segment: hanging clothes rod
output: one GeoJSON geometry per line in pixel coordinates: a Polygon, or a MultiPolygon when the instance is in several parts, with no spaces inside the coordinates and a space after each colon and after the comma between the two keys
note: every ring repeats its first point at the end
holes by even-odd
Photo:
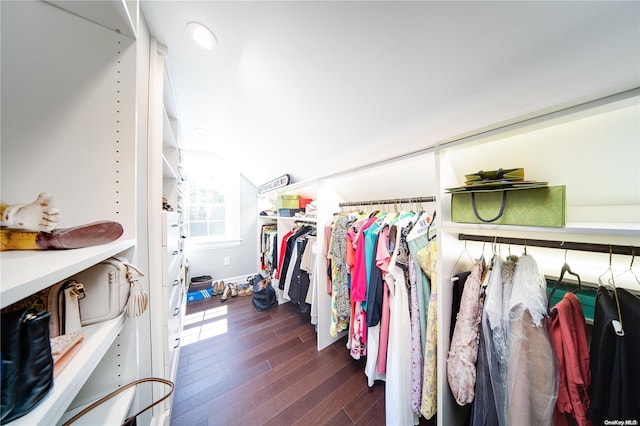
{"type": "Polygon", "coordinates": [[[640,247],[634,246],[611,245],[607,244],[588,243],[561,241],[530,239],[489,236],[464,234],[459,234],[457,239],[467,241],[490,242],[495,243],[548,248],[603,253],[607,253],[632,256],[640,253],[640,247]]]}
{"type": "Polygon", "coordinates": [[[366,206],[375,205],[398,204],[406,204],[426,202],[436,202],[436,196],[430,196],[428,197],[402,198],[397,199],[375,200],[364,201],[350,202],[345,202],[339,203],[339,207],[345,207],[366,206]]]}

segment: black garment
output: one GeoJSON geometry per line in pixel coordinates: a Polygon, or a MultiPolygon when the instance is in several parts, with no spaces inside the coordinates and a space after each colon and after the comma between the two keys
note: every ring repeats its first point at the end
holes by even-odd
{"type": "Polygon", "coordinates": [[[276,236],[273,244],[272,245],[272,263],[271,267],[269,271],[269,275],[271,276],[274,268],[277,267],[278,259],[278,251],[277,236],[276,236]]]}
{"type": "Polygon", "coordinates": [[[301,263],[304,251],[308,241],[305,236],[301,236],[295,241],[297,256],[293,271],[288,294],[292,302],[290,303],[299,304],[305,300],[309,285],[309,273],[301,269],[301,263]],[[304,299],[302,295],[303,290],[302,287],[304,287],[304,299]]]}
{"type": "Polygon", "coordinates": [[[630,377],[630,381],[632,388],[628,395],[631,405],[635,410],[633,420],[640,420],[640,323],[640,298],[623,289],[618,289],[618,294],[626,341],[626,357],[629,362],[626,375],[630,377]]]}
{"type": "Polygon", "coordinates": [[[460,305],[465,282],[470,274],[470,271],[460,273],[454,276],[454,278],[459,278],[453,282],[453,287],[452,306],[450,326],[450,339],[452,338],[460,305]]]}
{"type": "Polygon", "coordinates": [[[367,294],[367,326],[370,327],[377,325],[381,319],[383,298],[383,288],[384,284],[382,276],[382,270],[378,267],[376,257],[376,250],[380,236],[379,232],[375,239],[374,252],[371,263],[369,288],[367,294]]]}
{"type": "Polygon", "coordinates": [[[618,317],[615,295],[604,287],[599,287],[597,291],[590,354],[591,383],[589,387],[590,407],[586,415],[596,424],[604,424],[605,420],[640,420],[640,398],[636,389],[638,385],[638,369],[636,365],[640,356],[639,324],[640,320],[640,303],[637,298],[623,289],[617,289],[624,331],[624,337],[616,334],[613,323],[618,317]]]}
{"type": "Polygon", "coordinates": [[[304,226],[289,238],[287,244],[283,261],[282,269],[279,273],[279,281],[278,288],[284,291],[285,285],[286,275],[289,267],[293,251],[295,246],[296,246],[295,241],[301,236],[311,231],[313,227],[309,226],[304,226]]]}

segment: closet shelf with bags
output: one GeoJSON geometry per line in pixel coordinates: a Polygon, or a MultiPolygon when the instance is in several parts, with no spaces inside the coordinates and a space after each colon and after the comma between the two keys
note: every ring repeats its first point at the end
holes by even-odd
{"type": "MultiPolygon", "coordinates": [[[[103,354],[109,349],[124,326],[127,318],[125,313],[112,320],[84,327],[85,339],[80,350],[74,356],[70,363],[55,379],[53,388],[47,396],[28,414],[12,422],[12,425],[24,425],[47,424],[53,419],[61,419],[77,394],[89,378],[99,363],[103,354]]],[[[104,424],[104,418],[94,418],[92,423],[88,422],[85,424],[104,424]]]]}
{"type": "Polygon", "coordinates": [[[5,251],[0,254],[2,265],[0,272],[0,279],[2,283],[1,298],[1,304],[3,308],[51,285],[121,252],[135,246],[135,240],[121,240],[109,244],[70,250],[30,251],[5,251]]]}
{"type": "MultiPolygon", "coordinates": [[[[137,22],[138,1],[127,1],[91,6],[40,2],[2,4],[2,27],[8,43],[2,54],[7,59],[2,78],[14,89],[2,96],[12,107],[2,127],[2,172],[11,178],[2,180],[2,199],[8,203],[21,203],[41,192],[51,192],[61,212],[60,229],[106,220],[116,222],[123,227],[122,237],[114,242],[83,248],[3,251],[0,255],[1,304],[4,308],[84,271],[113,256],[125,256],[136,263],[145,261],[140,251],[141,226],[137,226],[140,216],[135,204],[147,193],[139,188],[141,162],[137,153],[144,152],[143,137],[135,117],[141,115],[144,95],[137,90],[137,84],[146,85],[143,63],[129,24],[95,20],[107,9],[110,17],[123,16],[127,22],[137,22]],[[56,61],[42,61],[42,55],[52,55],[56,61]],[[53,111],[57,118],[51,121],[53,111]]],[[[143,321],[129,321],[126,313],[112,319],[81,328],[85,338],[68,363],[53,380],[53,386],[31,411],[11,422],[16,425],[58,424],[66,412],[100,397],[119,385],[147,372],[138,362],[138,354],[145,354],[143,321]]],[[[131,407],[131,398],[111,408],[124,417],[131,407]]],[[[87,419],[86,424],[115,424],[111,417],[87,419]]]]}

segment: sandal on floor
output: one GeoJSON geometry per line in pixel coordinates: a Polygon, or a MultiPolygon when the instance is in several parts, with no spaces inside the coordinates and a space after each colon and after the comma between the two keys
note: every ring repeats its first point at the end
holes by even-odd
{"type": "Polygon", "coordinates": [[[225,302],[228,299],[230,291],[231,286],[230,285],[226,285],[224,288],[221,299],[220,300],[221,302],[225,302]]]}
{"type": "Polygon", "coordinates": [[[217,281],[212,284],[212,296],[214,296],[218,295],[219,283],[217,281]]]}
{"type": "Polygon", "coordinates": [[[231,290],[231,295],[232,297],[236,297],[238,296],[237,285],[236,283],[230,283],[229,286],[231,290]]]}

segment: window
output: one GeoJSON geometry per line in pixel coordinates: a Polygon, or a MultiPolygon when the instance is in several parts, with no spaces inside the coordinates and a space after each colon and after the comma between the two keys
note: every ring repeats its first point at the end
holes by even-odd
{"type": "Polygon", "coordinates": [[[197,151],[183,151],[183,157],[185,184],[185,197],[187,228],[187,236],[194,242],[210,243],[239,241],[239,173],[230,169],[215,155],[197,151]]]}

